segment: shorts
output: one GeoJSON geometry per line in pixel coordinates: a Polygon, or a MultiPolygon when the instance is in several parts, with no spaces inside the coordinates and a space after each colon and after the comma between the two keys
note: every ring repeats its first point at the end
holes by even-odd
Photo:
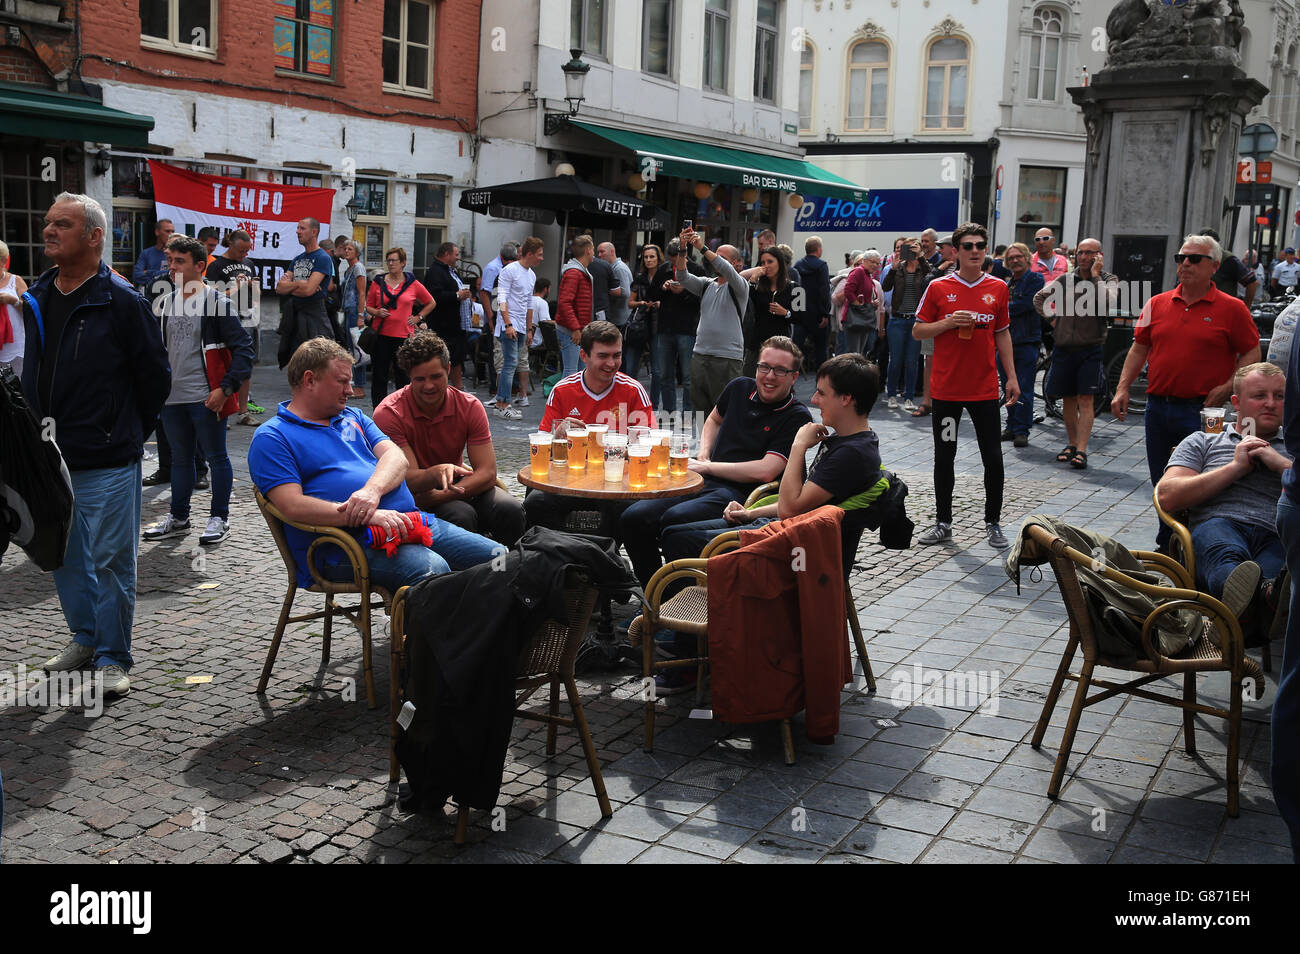
{"type": "Polygon", "coordinates": [[[1096,394],[1102,392],[1102,345],[1076,349],[1057,347],[1052,352],[1050,366],[1044,387],[1047,396],[1056,397],[1096,394]]]}
{"type": "Polygon", "coordinates": [[[934,338],[925,338],[920,340],[920,354],[927,357],[933,356],[934,352],[934,338]]]}

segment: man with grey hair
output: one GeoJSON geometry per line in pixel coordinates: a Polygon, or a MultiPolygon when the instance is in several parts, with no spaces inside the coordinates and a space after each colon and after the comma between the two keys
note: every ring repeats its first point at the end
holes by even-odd
{"type": "Polygon", "coordinates": [[[921,255],[932,268],[937,268],[944,260],[942,255],[938,250],[938,232],[932,228],[927,228],[920,234],[920,249],[921,255]]]}
{"type": "Polygon", "coordinates": [[[606,319],[621,329],[625,329],[629,319],[629,305],[632,277],[630,270],[617,254],[614,244],[606,241],[597,247],[597,257],[603,260],[609,267],[616,282],[608,287],[609,305],[606,319]]]}
{"type": "Polygon", "coordinates": [[[171,374],[158,323],[144,298],[102,260],[108,224],[103,207],[89,196],[60,193],[44,218],[44,253],[56,264],[34,283],[23,303],[26,344],[22,383],[25,396],[37,418],[48,418],[70,473],[75,509],[63,565],[52,575],[73,640],[43,665],[49,671],[75,670],[91,663],[103,676],[102,692],[118,695],[128,692],[141,500],[141,461],[146,430],[153,425],[170,390],[171,374]]]}
{"type": "MultiPolygon", "coordinates": [[[[1148,468],[1153,488],[1163,475],[1173,447],[1201,427],[1200,408],[1220,408],[1227,402],[1236,369],[1260,361],[1259,333],[1244,302],[1218,291],[1212,280],[1223,256],[1218,242],[1205,235],[1187,235],[1175,257],[1179,284],[1175,289],[1153,297],[1142,310],[1111,406],[1112,413],[1121,421],[1127,416],[1131,385],[1145,364],[1148,378],[1144,422],[1148,468]]],[[[1166,524],[1159,523],[1157,545],[1163,547],[1171,536],[1166,524]]]]}
{"type": "Polygon", "coordinates": [[[713,408],[728,383],[742,375],[744,354],[742,323],[751,286],[738,274],[743,265],[737,248],[724,244],[715,252],[707,248],[702,235],[689,228],[680,234],[681,245],[694,245],[717,276],[714,280],[691,274],[683,265],[676,268],[674,277],[686,290],[700,298],[700,316],[691,364],[691,404],[696,409],[713,408]]]}

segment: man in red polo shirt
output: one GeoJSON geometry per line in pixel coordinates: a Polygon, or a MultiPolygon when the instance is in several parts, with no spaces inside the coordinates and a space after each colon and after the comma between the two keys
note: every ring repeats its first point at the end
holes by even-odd
{"type": "Polygon", "coordinates": [[[934,339],[933,369],[930,378],[936,507],[936,526],[917,539],[921,545],[950,544],[957,432],[963,408],[970,414],[984,468],[986,540],[999,550],[1009,545],[999,526],[1004,486],[1004,472],[1000,440],[997,357],[1007,372],[1006,407],[1018,402],[1021,390],[1015,375],[1008,305],[1008,284],[982,271],[988,240],[984,226],[967,222],[953,231],[951,244],[957,249],[957,270],[928,283],[917,309],[913,335],[917,340],[934,339]]]}
{"type": "MultiPolygon", "coordinates": [[[[1187,235],[1176,258],[1179,286],[1152,298],[1142,310],[1110,409],[1119,421],[1126,419],[1131,385],[1145,364],[1148,380],[1144,420],[1147,458],[1152,486],[1160,482],[1172,451],[1187,435],[1199,429],[1201,407],[1223,407],[1232,391],[1232,379],[1237,368],[1260,361],[1259,333],[1244,302],[1219,291],[1212,282],[1223,256],[1220,244],[1208,235],[1187,235]]],[[[1171,537],[1167,525],[1159,523],[1156,546],[1163,548],[1171,537]]]]}
{"type": "Polygon", "coordinates": [[[492,440],[484,406],[474,397],[449,385],[450,351],[444,340],[431,331],[419,331],[410,336],[396,352],[397,365],[410,377],[410,383],[387,396],[375,410],[374,421],[404,452],[409,464],[405,481],[419,508],[471,532],[481,533],[508,547],[513,546],[525,530],[524,507],[519,500],[496,485],[497,468],[492,440]],[[462,464],[467,451],[470,467],[462,464]]]}
{"type": "MultiPolygon", "coordinates": [[[[550,431],[555,421],[566,419],[592,424],[607,424],[612,432],[625,432],[629,426],[654,426],[654,416],[647,392],[639,382],[621,372],[622,336],[617,326],[607,321],[593,321],[582,328],[579,353],[584,369],[561,380],[552,390],[538,431],[550,431]]],[[[530,490],[524,501],[529,524],[562,529],[565,516],[572,511],[597,509],[590,500],[530,490]]],[[[603,516],[601,533],[616,537],[618,519],[627,502],[600,505],[603,516]]]]}

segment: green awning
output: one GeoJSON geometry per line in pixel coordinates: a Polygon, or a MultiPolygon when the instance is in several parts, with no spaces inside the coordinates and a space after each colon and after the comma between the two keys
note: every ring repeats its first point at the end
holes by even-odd
{"type": "Polygon", "coordinates": [[[110,108],[89,97],[14,84],[0,84],[0,125],[6,136],[23,136],[41,139],[103,142],[122,147],[141,147],[149,145],[148,133],[154,126],[155,119],[110,108]]]}
{"type": "Polygon", "coordinates": [[[775,189],[789,193],[803,193],[857,200],[865,200],[868,192],[865,188],[803,160],[640,133],[571,120],[571,124],[639,155],[653,159],[658,173],[672,176],[751,187],[775,189]]]}

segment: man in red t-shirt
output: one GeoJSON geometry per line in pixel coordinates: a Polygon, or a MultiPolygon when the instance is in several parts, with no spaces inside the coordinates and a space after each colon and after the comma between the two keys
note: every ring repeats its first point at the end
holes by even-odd
{"type": "MultiPolygon", "coordinates": [[[[647,392],[638,381],[621,372],[622,336],[617,326],[607,321],[594,321],[583,327],[580,340],[580,355],[584,369],[563,379],[551,390],[539,428],[543,432],[550,431],[555,421],[567,419],[590,424],[608,424],[611,431],[625,432],[629,426],[653,426],[653,411],[647,392]]],[[[530,490],[524,500],[529,526],[539,525],[562,530],[565,516],[572,511],[596,509],[590,500],[530,490]]],[[[618,517],[628,504],[620,502],[599,505],[603,516],[601,533],[616,536],[618,517]]]]}
{"type": "MultiPolygon", "coordinates": [[[[1236,369],[1260,361],[1259,333],[1244,302],[1219,291],[1212,282],[1223,258],[1220,244],[1208,235],[1188,235],[1176,255],[1178,287],[1154,297],[1144,307],[1112,401],[1111,411],[1121,422],[1127,415],[1131,385],[1145,364],[1148,377],[1144,423],[1149,474],[1153,486],[1161,480],[1172,451],[1188,434],[1200,429],[1201,407],[1221,407],[1228,401],[1236,369]]],[[[1158,524],[1157,547],[1165,547],[1171,535],[1167,525],[1158,524]]]]}
{"type": "MultiPolygon", "coordinates": [[[[918,538],[921,545],[951,543],[952,501],[957,432],[963,407],[970,415],[975,430],[984,469],[986,540],[999,550],[1009,545],[1000,528],[1004,475],[1000,438],[997,356],[1004,368],[1014,369],[1006,283],[982,271],[988,243],[987,230],[975,223],[965,223],[953,231],[952,242],[957,251],[958,270],[929,282],[918,306],[913,334],[918,340],[935,339],[930,381],[937,525],[918,538]]],[[[1020,387],[1013,372],[1007,373],[1006,406],[1012,407],[1019,399],[1020,387]]]]}
{"type": "Polygon", "coordinates": [[[404,341],[396,355],[397,364],[409,377],[411,383],[388,395],[374,412],[374,422],[405,454],[409,464],[405,481],[419,508],[471,532],[481,533],[511,548],[525,530],[523,503],[496,485],[497,469],[493,444],[484,406],[473,396],[449,385],[450,349],[433,331],[417,331],[404,341]],[[467,451],[470,467],[463,463],[467,451]]]}

